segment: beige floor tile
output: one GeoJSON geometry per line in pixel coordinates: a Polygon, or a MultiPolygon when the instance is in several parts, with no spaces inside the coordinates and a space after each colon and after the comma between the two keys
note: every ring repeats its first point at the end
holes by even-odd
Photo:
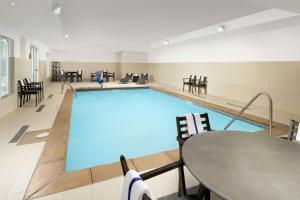
{"type": "Polygon", "coordinates": [[[65,191],[63,194],[63,200],[92,200],[92,192],[91,185],[87,185],[89,186],[80,187],[75,189],[65,191]]]}
{"type": "Polygon", "coordinates": [[[165,153],[174,161],[178,161],[179,159],[179,151],[177,148],[176,150],[166,151],[165,153]]]}
{"type": "Polygon", "coordinates": [[[63,196],[64,194],[65,193],[61,192],[59,193],[58,193],[42,197],[35,199],[38,200],[63,200],[63,196]]]}
{"type": "Polygon", "coordinates": [[[143,157],[132,159],[134,165],[138,171],[144,171],[150,169],[156,168],[170,163],[173,162],[169,156],[167,154],[163,153],[159,153],[152,155],[143,157]]]}
{"type": "Polygon", "coordinates": [[[26,193],[26,197],[27,197],[34,193],[41,188],[46,185],[47,185],[56,178],[62,176],[60,175],[64,174],[64,161],[58,161],[56,162],[52,162],[38,165],[32,178],[29,186],[26,193]]]}
{"type": "Polygon", "coordinates": [[[23,164],[22,168],[19,173],[13,185],[10,189],[9,193],[17,193],[21,192],[25,193],[25,192],[30,181],[32,175],[36,167],[36,165],[37,163],[41,153],[44,146],[44,143],[40,143],[38,144],[32,144],[32,148],[33,150],[28,158],[23,164]]]}
{"type": "Polygon", "coordinates": [[[158,198],[169,195],[169,194],[176,193],[178,190],[178,173],[176,169],[171,171],[170,171],[158,176],[157,176],[145,181],[145,182],[148,186],[155,197],[156,198],[158,198]]]}
{"type": "Polygon", "coordinates": [[[65,143],[58,143],[50,144],[48,142],[44,149],[43,153],[40,159],[39,163],[45,163],[58,161],[63,160],[65,160],[66,155],[67,151],[67,144],[65,143]]]}
{"type": "Polygon", "coordinates": [[[24,192],[20,192],[18,193],[14,193],[8,194],[8,197],[7,195],[6,200],[23,200],[24,194],[24,192]]]}
{"type": "MultiPolygon", "coordinates": [[[[118,162],[116,163],[108,164],[95,167],[91,168],[93,183],[105,180],[123,175],[122,167],[121,166],[120,162],[118,162]]],[[[137,170],[136,169],[131,160],[127,160],[128,165],[129,169],[137,170]]]]}
{"type": "Polygon", "coordinates": [[[87,185],[92,184],[92,181],[90,169],[85,169],[87,170],[82,170],[74,172],[66,173],[63,174],[53,181],[46,186],[33,196],[34,198],[48,195],[76,188],[87,185]]]}
{"type": "Polygon", "coordinates": [[[115,179],[110,179],[108,180],[93,184],[92,187],[92,196],[94,200],[101,199],[106,200],[120,200],[121,195],[121,191],[118,187],[115,179]]]}

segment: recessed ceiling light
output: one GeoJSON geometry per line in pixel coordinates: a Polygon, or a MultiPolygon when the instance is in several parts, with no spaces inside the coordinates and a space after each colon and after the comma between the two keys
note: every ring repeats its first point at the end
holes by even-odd
{"type": "Polygon", "coordinates": [[[52,12],[57,15],[60,15],[62,10],[62,6],[56,3],[53,3],[52,6],[52,12]]]}
{"type": "Polygon", "coordinates": [[[169,40],[165,40],[164,43],[164,45],[168,45],[169,44],[169,40]]]}
{"type": "Polygon", "coordinates": [[[10,4],[9,5],[13,7],[17,6],[17,3],[13,1],[12,1],[8,3],[10,4]]]}
{"type": "Polygon", "coordinates": [[[69,39],[69,35],[67,34],[64,35],[65,39],[69,39]]]}
{"type": "Polygon", "coordinates": [[[217,28],[217,32],[222,33],[220,32],[225,32],[225,26],[218,26],[217,28]]]}

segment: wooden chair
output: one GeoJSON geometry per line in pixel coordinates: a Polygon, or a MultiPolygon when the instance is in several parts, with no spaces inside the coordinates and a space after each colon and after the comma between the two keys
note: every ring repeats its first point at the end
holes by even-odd
{"type": "Polygon", "coordinates": [[[91,76],[91,80],[90,78],[91,82],[96,81],[96,77],[97,73],[90,72],[91,76]]]}
{"type": "Polygon", "coordinates": [[[202,81],[201,79],[201,75],[199,79],[198,82],[194,82],[192,85],[193,89],[192,87],[192,92],[193,92],[195,88],[195,92],[197,88],[198,90],[198,95],[200,95],[201,89],[204,88],[205,90],[205,95],[207,92],[207,81],[208,83],[207,78],[205,75],[202,81]]]}
{"type": "MultiPolygon", "coordinates": [[[[179,158],[183,163],[182,148],[184,142],[189,138],[193,136],[188,133],[187,126],[186,117],[184,116],[178,116],[180,117],[176,117],[177,131],[177,140],[179,144],[179,158]]],[[[211,128],[208,115],[207,113],[202,113],[204,114],[200,114],[200,116],[202,120],[203,130],[206,131],[211,131],[211,128]]],[[[210,192],[200,184],[199,189],[203,188],[205,200],[209,200],[210,198],[210,192]]],[[[179,169],[179,179],[183,179],[183,182],[184,182],[183,176],[184,178],[184,170],[183,166],[181,166],[177,169],[179,169]]],[[[179,190],[183,190],[181,189],[179,188],[179,190]]]]}
{"type": "Polygon", "coordinates": [[[78,81],[82,82],[82,77],[83,75],[82,70],[79,70],[77,74],[76,75],[77,81],[80,82],[78,81]]]}
{"type": "Polygon", "coordinates": [[[18,80],[18,88],[19,104],[21,108],[24,103],[25,105],[25,100],[27,101],[29,100],[31,95],[35,95],[35,103],[37,107],[39,95],[39,91],[37,90],[29,90],[23,81],[24,80],[18,80]]]}
{"type": "Polygon", "coordinates": [[[26,78],[23,80],[29,90],[38,90],[39,92],[39,94],[40,100],[44,98],[44,93],[43,82],[31,82],[30,78],[26,78]]]}
{"type": "Polygon", "coordinates": [[[292,120],[291,119],[290,126],[287,138],[285,139],[288,139],[290,141],[299,141],[300,143],[300,140],[297,140],[297,135],[299,127],[299,122],[294,120],[292,120]]]}
{"type": "Polygon", "coordinates": [[[113,81],[115,81],[115,72],[109,72],[107,76],[107,80],[109,81],[109,78],[113,78],[113,81]]]}
{"type": "Polygon", "coordinates": [[[190,92],[192,84],[192,76],[191,74],[189,78],[183,78],[183,92],[184,90],[186,85],[187,85],[189,89],[189,93],[190,92]]]}
{"type": "MultiPolygon", "coordinates": [[[[153,170],[140,174],[141,179],[144,181],[146,180],[157,176],[179,167],[183,167],[184,163],[181,161],[176,161],[174,162],[169,164],[153,170]]],[[[126,174],[129,170],[126,159],[122,154],[120,157],[120,161],[121,163],[124,176],[126,175],[126,174]]],[[[196,195],[186,195],[186,192],[185,193],[184,195],[179,194],[179,196],[178,200],[199,200],[198,196],[196,195]]],[[[151,200],[145,193],[142,198],[142,200],[151,200]]],[[[186,191],[185,184],[181,186],[185,188],[183,189],[186,191]]],[[[183,183],[178,183],[181,184],[183,183]]]]}

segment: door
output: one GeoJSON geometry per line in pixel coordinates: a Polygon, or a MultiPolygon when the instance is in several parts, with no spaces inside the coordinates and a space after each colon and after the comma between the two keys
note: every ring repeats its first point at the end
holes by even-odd
{"type": "Polygon", "coordinates": [[[9,93],[9,55],[10,50],[9,47],[9,39],[0,36],[0,60],[1,58],[0,65],[0,97],[4,97],[8,95],[9,93]]]}
{"type": "Polygon", "coordinates": [[[39,75],[38,56],[37,58],[38,54],[37,55],[38,51],[38,48],[36,46],[32,45],[30,47],[30,52],[32,64],[32,80],[35,81],[39,81],[39,75]]]}

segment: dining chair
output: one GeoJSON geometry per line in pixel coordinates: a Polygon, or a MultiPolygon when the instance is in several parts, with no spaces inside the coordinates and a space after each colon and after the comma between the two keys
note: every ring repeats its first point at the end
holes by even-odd
{"type": "MultiPolygon", "coordinates": [[[[141,180],[139,181],[144,181],[149,179],[160,175],[167,172],[175,169],[179,167],[183,167],[184,163],[183,162],[179,160],[158,168],[148,171],[139,175],[141,180]]],[[[184,182],[183,180],[184,185],[181,186],[184,187],[184,194],[182,194],[178,193],[178,197],[177,200],[200,200],[197,195],[193,194],[189,195],[186,194],[186,187],[184,182]]],[[[128,165],[126,159],[124,155],[120,155],[120,160],[123,172],[123,175],[126,176],[126,175],[129,170],[128,165]]],[[[142,200],[151,200],[151,199],[145,192],[142,197],[142,200]]],[[[178,184],[180,185],[183,183],[181,182],[178,184]]],[[[124,199],[128,199],[126,196],[124,199]]],[[[129,192],[129,196],[130,198],[130,194],[129,192]]],[[[135,200],[137,199],[133,199],[131,200],[135,200]]]]}
{"type": "Polygon", "coordinates": [[[35,104],[37,107],[38,101],[39,91],[37,90],[29,90],[28,88],[23,81],[24,80],[18,80],[18,88],[19,104],[21,108],[24,103],[25,105],[25,100],[27,101],[29,100],[31,95],[35,95],[35,104]]]}
{"type": "MultiPolygon", "coordinates": [[[[193,136],[188,131],[187,126],[187,120],[185,116],[178,116],[177,118],[176,116],[177,134],[177,140],[179,144],[179,160],[183,162],[182,149],[184,142],[189,138],[193,136]]],[[[201,121],[203,128],[203,130],[204,132],[211,131],[211,127],[209,119],[208,113],[202,113],[204,114],[200,114],[201,121]]],[[[181,165],[178,169],[179,171],[179,179],[183,179],[184,175],[184,169],[181,165]]],[[[204,193],[205,199],[210,199],[210,193],[205,187],[204,189],[204,193]]],[[[200,185],[199,188],[201,188],[200,185]]]]}
{"type": "Polygon", "coordinates": [[[183,92],[184,90],[186,85],[187,85],[189,89],[189,93],[191,91],[192,81],[192,76],[191,74],[189,78],[183,78],[183,92]]]}

